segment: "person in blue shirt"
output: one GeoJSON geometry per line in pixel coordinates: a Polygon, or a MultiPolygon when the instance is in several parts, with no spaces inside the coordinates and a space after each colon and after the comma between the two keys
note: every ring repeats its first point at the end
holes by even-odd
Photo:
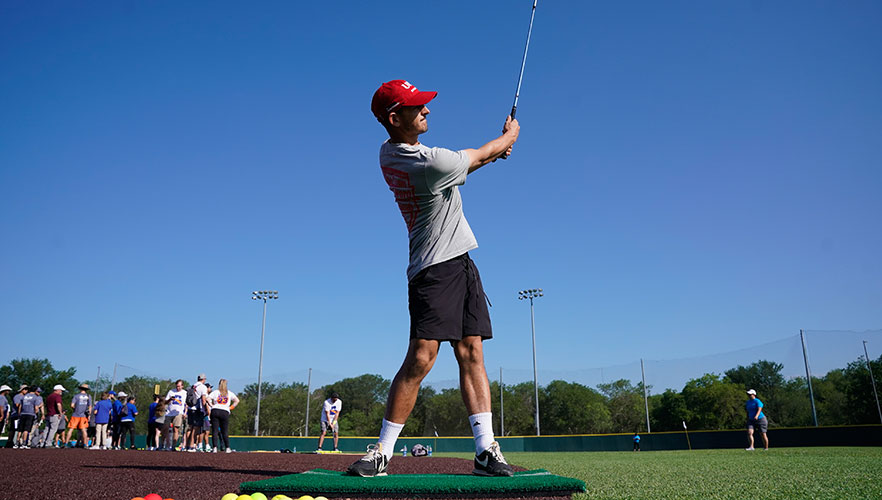
{"type": "Polygon", "coordinates": [[[633,451],[640,451],[640,437],[638,433],[635,433],[634,437],[633,438],[633,451]]]}
{"type": "Polygon", "coordinates": [[[160,394],[153,394],[153,401],[148,408],[148,422],[147,441],[146,448],[149,450],[154,450],[158,447],[157,432],[161,425],[157,421],[156,408],[160,399],[160,394]]]}
{"type": "Polygon", "coordinates": [[[761,432],[764,444],[764,450],[768,450],[769,444],[767,433],[768,422],[763,410],[763,402],[757,398],[755,389],[751,389],[747,391],[749,399],[746,403],[748,440],[749,445],[746,449],[748,452],[754,450],[754,431],[758,430],[761,432]]]}
{"type": "Polygon", "coordinates": [[[125,392],[121,391],[117,394],[110,390],[113,408],[110,425],[112,438],[111,440],[113,449],[120,449],[123,444],[119,442],[120,434],[120,411],[126,400],[127,395],[125,392]]]}
{"type": "Polygon", "coordinates": [[[129,433],[130,437],[130,449],[135,449],[135,434],[134,430],[135,418],[138,413],[135,404],[135,397],[130,395],[125,403],[125,411],[124,415],[122,411],[123,406],[121,404],[121,410],[119,414],[120,418],[120,436],[118,442],[118,446],[123,449],[125,449],[125,442],[126,434],[129,433]]]}
{"type": "Polygon", "coordinates": [[[96,430],[96,437],[92,445],[91,449],[106,449],[109,447],[108,430],[108,425],[111,419],[113,405],[109,394],[106,392],[101,395],[101,399],[96,403],[93,411],[95,416],[96,430]]]}

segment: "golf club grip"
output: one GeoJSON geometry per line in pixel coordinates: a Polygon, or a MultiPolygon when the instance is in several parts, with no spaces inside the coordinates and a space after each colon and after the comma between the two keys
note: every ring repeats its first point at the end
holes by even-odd
{"type": "MultiPolygon", "coordinates": [[[[510,115],[512,119],[515,119],[516,112],[517,106],[513,105],[510,115]]],[[[498,158],[501,159],[507,159],[508,157],[509,156],[505,153],[498,158]]]]}

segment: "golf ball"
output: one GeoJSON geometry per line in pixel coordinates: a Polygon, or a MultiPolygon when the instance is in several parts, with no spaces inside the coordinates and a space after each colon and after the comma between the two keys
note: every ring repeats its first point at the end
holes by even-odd
{"type": "Polygon", "coordinates": [[[227,493],[229,494],[225,494],[221,499],[222,500],[236,500],[238,497],[238,495],[234,493],[227,493]]]}
{"type": "Polygon", "coordinates": [[[252,497],[249,495],[239,495],[236,500],[252,500],[252,497]]]}
{"type": "Polygon", "coordinates": [[[256,492],[251,494],[251,496],[252,500],[267,500],[267,498],[264,494],[259,492],[256,492]]]}

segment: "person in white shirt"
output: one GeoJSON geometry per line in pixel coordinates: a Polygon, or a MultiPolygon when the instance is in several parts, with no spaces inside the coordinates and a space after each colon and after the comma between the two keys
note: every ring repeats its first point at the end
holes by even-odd
{"type": "Polygon", "coordinates": [[[223,449],[227,454],[232,451],[229,445],[228,429],[230,413],[239,404],[239,399],[236,394],[227,389],[227,379],[220,379],[217,390],[212,391],[208,396],[208,402],[211,408],[210,417],[212,432],[212,452],[218,452],[218,441],[220,440],[223,449]]]}
{"type": "Polygon", "coordinates": [[[338,451],[339,428],[338,421],[340,413],[342,409],[342,400],[340,400],[338,394],[335,392],[330,395],[330,398],[324,401],[323,406],[323,410],[321,416],[321,434],[319,440],[317,452],[321,452],[326,433],[330,430],[333,434],[334,438],[334,452],[338,451]]]}
{"type": "Polygon", "coordinates": [[[183,420],[187,413],[186,401],[186,392],[183,388],[183,380],[178,379],[175,384],[175,390],[169,390],[166,396],[167,411],[164,425],[173,427],[173,439],[171,445],[172,450],[180,435],[181,427],[183,424],[183,420]]]}
{"type": "Polygon", "coordinates": [[[197,376],[197,382],[192,386],[195,391],[197,400],[195,405],[188,405],[187,417],[188,427],[185,443],[187,451],[194,452],[202,449],[203,445],[202,440],[202,428],[204,424],[205,410],[208,406],[207,396],[208,394],[205,384],[206,376],[204,373],[197,376]]]}

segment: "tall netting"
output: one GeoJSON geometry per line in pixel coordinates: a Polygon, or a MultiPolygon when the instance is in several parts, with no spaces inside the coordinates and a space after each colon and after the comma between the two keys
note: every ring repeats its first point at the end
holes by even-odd
{"type": "Polygon", "coordinates": [[[805,334],[812,377],[822,376],[831,370],[843,368],[849,363],[864,357],[864,348],[863,341],[867,342],[867,353],[871,359],[878,359],[882,353],[882,330],[851,331],[847,330],[805,330],[805,334]]]}
{"type": "MultiPolygon", "coordinates": [[[[648,356],[642,360],[648,392],[657,394],[669,389],[680,391],[688,381],[709,374],[723,375],[727,370],[765,360],[784,365],[781,374],[785,379],[806,378],[806,366],[800,334],[796,333],[785,338],[737,350],[694,357],[660,360],[648,356]]],[[[870,359],[877,359],[882,353],[882,330],[853,331],[837,330],[805,330],[804,334],[809,365],[812,377],[822,377],[831,370],[840,369],[864,357],[863,341],[867,341],[867,348],[870,359]]],[[[635,386],[641,383],[641,359],[636,359],[628,363],[597,367],[589,367],[574,369],[539,369],[537,378],[540,386],[555,380],[574,382],[594,388],[621,379],[628,380],[635,386]]],[[[506,385],[533,381],[533,368],[514,367],[504,367],[502,377],[506,385]]],[[[499,376],[498,370],[488,369],[489,377],[495,381],[499,376]]]]}
{"type": "MultiPolygon", "coordinates": [[[[681,390],[688,381],[709,374],[723,375],[727,370],[765,360],[782,365],[781,375],[786,379],[806,378],[806,367],[802,341],[798,332],[787,337],[737,350],[675,359],[655,359],[648,355],[642,359],[638,358],[626,363],[591,367],[541,368],[546,363],[541,359],[537,377],[540,387],[556,380],[578,383],[593,388],[620,380],[626,380],[636,387],[641,383],[643,374],[650,393],[659,394],[667,389],[681,390]]],[[[828,371],[845,368],[848,364],[864,358],[864,340],[871,360],[882,356],[882,330],[851,331],[847,330],[805,330],[804,335],[809,366],[813,377],[823,377],[828,371]]],[[[109,389],[133,376],[171,382],[181,377],[187,382],[194,382],[197,373],[168,375],[156,372],[147,367],[134,367],[119,363],[114,366],[101,368],[99,389],[109,389]]],[[[263,374],[262,382],[273,384],[310,384],[313,389],[340,381],[339,374],[313,369],[303,368],[289,371],[269,371],[263,374]]],[[[503,384],[510,385],[533,381],[533,367],[502,367],[503,384]]],[[[257,373],[247,377],[229,378],[230,386],[240,390],[257,382],[257,373]]],[[[458,380],[427,380],[423,384],[439,389],[458,387],[458,380]]],[[[499,381],[499,368],[487,365],[488,375],[492,381],[499,381]]]]}
{"type": "MultiPolygon", "coordinates": [[[[771,427],[871,424],[882,422],[882,410],[878,409],[864,349],[864,342],[878,389],[882,389],[882,330],[859,331],[807,330],[801,334],[797,331],[786,337],[732,351],[678,359],[637,358],[625,363],[594,367],[550,366],[540,359],[538,378],[539,412],[543,434],[584,434],[617,432],[676,431],[687,421],[690,429],[734,429],[744,426],[745,388],[755,388],[766,405],[771,427]],[[812,398],[806,376],[806,360],[812,375],[812,398]],[[644,373],[648,397],[644,398],[643,381],[644,373]]],[[[319,409],[327,390],[339,392],[347,403],[346,431],[354,435],[371,435],[379,428],[390,380],[371,374],[351,374],[347,376],[304,368],[285,372],[267,371],[263,376],[260,434],[268,435],[313,435],[318,432],[319,409]]],[[[488,366],[493,411],[506,435],[530,435],[535,431],[535,392],[532,366],[502,367],[488,366]]],[[[430,380],[426,380],[407,428],[407,435],[470,435],[456,380],[430,380]]],[[[135,396],[143,403],[167,392],[178,377],[191,384],[198,373],[168,375],[120,363],[103,371],[93,386],[99,391],[114,389],[135,396]]],[[[233,422],[236,433],[254,433],[257,395],[255,376],[229,379],[230,389],[240,394],[242,402],[233,422]]],[[[209,381],[215,382],[219,374],[209,374],[209,381]]]]}

